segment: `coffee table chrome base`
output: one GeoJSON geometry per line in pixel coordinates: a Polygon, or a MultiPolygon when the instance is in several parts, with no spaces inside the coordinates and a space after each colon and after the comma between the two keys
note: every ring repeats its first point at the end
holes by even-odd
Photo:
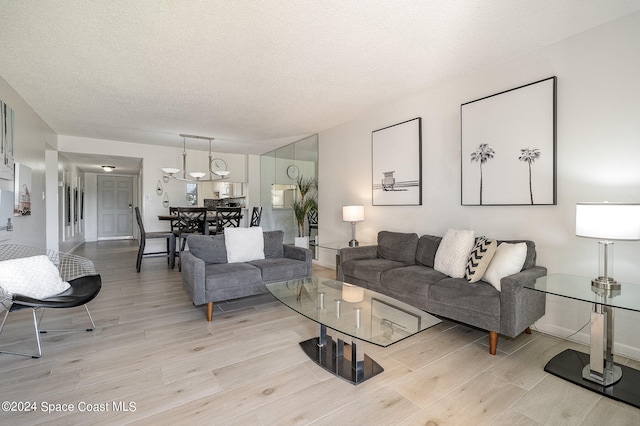
{"type": "Polygon", "coordinates": [[[343,379],[355,385],[359,384],[377,375],[384,371],[382,367],[363,352],[362,346],[365,342],[359,342],[355,340],[350,344],[346,343],[341,339],[334,340],[331,336],[326,334],[326,328],[321,325],[321,336],[300,342],[300,346],[310,359],[326,370],[343,379]]]}

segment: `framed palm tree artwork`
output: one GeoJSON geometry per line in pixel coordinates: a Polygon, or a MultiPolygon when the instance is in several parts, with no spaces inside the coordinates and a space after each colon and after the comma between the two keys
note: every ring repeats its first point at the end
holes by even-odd
{"type": "Polygon", "coordinates": [[[461,205],[556,205],[556,178],[557,76],[548,78],[466,103],[461,105],[461,170],[462,176],[461,205]]]}

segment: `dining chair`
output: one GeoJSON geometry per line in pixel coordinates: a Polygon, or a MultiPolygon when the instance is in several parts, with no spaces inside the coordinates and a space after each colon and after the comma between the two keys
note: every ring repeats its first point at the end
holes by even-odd
{"type": "Polygon", "coordinates": [[[229,227],[240,227],[240,221],[242,217],[241,212],[241,208],[229,207],[221,207],[216,209],[215,233],[220,234],[224,233],[224,228],[229,227]]]}
{"type": "Polygon", "coordinates": [[[314,208],[309,211],[307,216],[309,228],[309,239],[311,239],[311,233],[312,229],[315,229],[317,234],[318,226],[318,210],[314,208]]]}
{"type": "MultiPolygon", "coordinates": [[[[207,208],[203,207],[177,207],[177,219],[173,231],[178,249],[176,255],[180,259],[180,254],[185,248],[188,235],[199,234],[209,235],[209,229],[207,221],[207,208]]],[[[181,266],[179,263],[179,270],[181,270],[181,266]]]]}
{"type": "Polygon", "coordinates": [[[252,212],[250,224],[250,227],[256,227],[260,226],[261,219],[262,207],[253,207],[252,212]]]}
{"type": "Polygon", "coordinates": [[[137,255],[136,268],[138,274],[141,270],[141,264],[144,256],[166,256],[169,267],[172,264],[171,253],[175,251],[175,247],[172,251],[172,246],[175,246],[175,236],[172,231],[168,231],[146,232],[143,223],[140,212],[139,207],[135,207],[136,218],[140,233],[139,240],[139,247],[137,255]],[[166,239],[166,250],[162,251],[145,252],[145,248],[147,239],[166,239]]]}
{"type": "MultiPolygon", "coordinates": [[[[37,347],[37,352],[33,354],[7,351],[3,348],[0,353],[39,358],[42,354],[40,338],[40,333],[56,332],[93,331],[96,327],[86,304],[97,296],[101,289],[101,276],[97,273],[92,261],[84,257],[41,248],[10,244],[0,246],[0,261],[19,260],[27,261],[39,256],[46,256],[51,262],[54,274],[58,273],[61,281],[68,282],[70,288],[52,296],[37,298],[31,297],[18,293],[8,294],[4,289],[0,287],[0,303],[6,310],[0,329],[1,334],[10,313],[24,309],[31,309],[35,331],[37,347]],[[41,325],[45,309],[50,308],[69,308],[83,306],[91,324],[90,328],[54,330],[42,330],[41,325]],[[41,311],[38,319],[37,310],[41,311]]],[[[32,267],[23,269],[18,278],[15,273],[9,274],[5,270],[4,281],[10,277],[31,283],[37,280],[40,285],[52,278],[46,267],[39,270],[32,267]]]]}

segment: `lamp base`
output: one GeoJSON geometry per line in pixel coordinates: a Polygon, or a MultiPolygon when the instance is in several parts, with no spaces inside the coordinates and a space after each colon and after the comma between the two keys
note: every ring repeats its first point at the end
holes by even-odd
{"type": "Polygon", "coordinates": [[[620,290],[622,285],[612,278],[600,276],[592,280],[592,285],[594,288],[606,290],[620,290]]]}
{"type": "Polygon", "coordinates": [[[349,247],[357,247],[359,246],[359,242],[357,240],[353,239],[349,241],[349,247]]]}

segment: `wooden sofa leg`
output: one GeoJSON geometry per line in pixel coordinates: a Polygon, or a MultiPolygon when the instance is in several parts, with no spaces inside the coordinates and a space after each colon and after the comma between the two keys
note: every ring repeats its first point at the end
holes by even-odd
{"type": "Polygon", "coordinates": [[[496,355],[498,340],[499,333],[492,331],[489,332],[490,344],[490,354],[492,355],[496,355]]]}
{"type": "Polygon", "coordinates": [[[213,302],[208,302],[207,307],[207,321],[210,322],[212,321],[213,309],[213,302]]]}
{"type": "Polygon", "coordinates": [[[525,330],[525,333],[528,334],[532,334],[532,332],[530,328],[531,327],[527,327],[525,330]]]}

